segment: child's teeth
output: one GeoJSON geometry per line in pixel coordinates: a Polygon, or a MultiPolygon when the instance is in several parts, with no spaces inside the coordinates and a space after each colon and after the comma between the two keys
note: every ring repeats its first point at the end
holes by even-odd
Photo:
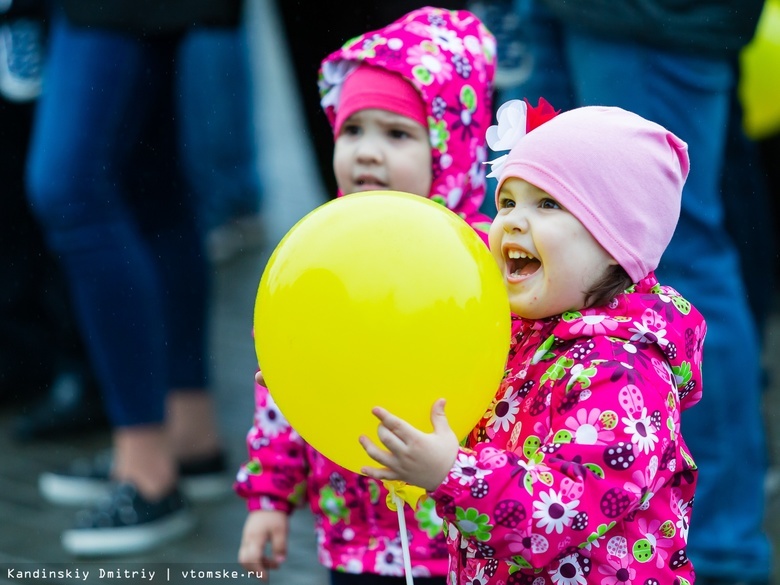
{"type": "Polygon", "coordinates": [[[521,257],[521,253],[519,251],[515,250],[510,250],[508,253],[508,257],[512,259],[517,259],[521,257]]]}

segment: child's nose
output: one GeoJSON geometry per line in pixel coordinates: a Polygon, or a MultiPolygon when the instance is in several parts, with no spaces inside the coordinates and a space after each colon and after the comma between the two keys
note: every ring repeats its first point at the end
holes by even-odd
{"type": "Polygon", "coordinates": [[[527,212],[521,207],[516,207],[507,215],[504,224],[504,229],[508,232],[519,231],[523,233],[529,230],[529,224],[527,212]]]}
{"type": "Polygon", "coordinates": [[[382,158],[382,153],[381,148],[378,142],[370,137],[365,137],[358,142],[356,149],[356,155],[359,162],[379,162],[382,158]]]}

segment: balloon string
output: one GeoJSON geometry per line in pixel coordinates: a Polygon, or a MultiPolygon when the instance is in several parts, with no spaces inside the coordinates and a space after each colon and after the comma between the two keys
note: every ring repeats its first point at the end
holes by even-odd
{"type": "Polygon", "coordinates": [[[413,581],[410,555],[408,537],[405,520],[404,511],[404,501],[393,491],[392,496],[397,511],[402,547],[402,553],[407,585],[413,585],[413,581]]]}

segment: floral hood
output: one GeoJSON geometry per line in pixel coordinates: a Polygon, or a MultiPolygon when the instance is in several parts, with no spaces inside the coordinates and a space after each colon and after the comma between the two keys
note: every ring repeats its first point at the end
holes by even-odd
{"type": "Polygon", "coordinates": [[[445,205],[465,219],[486,240],[490,219],[478,212],[485,196],[485,174],[482,163],[486,160],[487,150],[484,136],[491,120],[492,97],[496,50],[495,39],[478,18],[468,11],[456,11],[427,7],[412,12],[384,28],[361,35],[349,41],[322,62],[319,81],[322,107],[333,126],[343,81],[360,64],[366,64],[399,74],[409,81],[419,92],[426,107],[433,162],[433,180],[429,198],[445,205]]]}

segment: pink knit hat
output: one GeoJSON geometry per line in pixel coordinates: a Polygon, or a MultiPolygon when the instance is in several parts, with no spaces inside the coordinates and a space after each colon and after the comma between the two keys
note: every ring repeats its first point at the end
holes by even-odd
{"type": "Polygon", "coordinates": [[[385,110],[408,117],[417,122],[427,129],[427,122],[425,106],[421,96],[413,86],[400,75],[383,69],[366,65],[361,65],[351,72],[344,82],[336,112],[334,127],[334,135],[338,137],[342,125],[349,117],[359,110],[373,108],[385,110]]]}
{"type": "Polygon", "coordinates": [[[682,189],[689,170],[688,145],[666,129],[635,114],[616,107],[582,107],[557,115],[521,137],[512,148],[500,171],[496,197],[503,182],[510,177],[520,178],[547,192],[576,217],[617,262],[624,268],[633,281],[637,282],[656,268],[674,232],[680,213],[682,189]]]}

